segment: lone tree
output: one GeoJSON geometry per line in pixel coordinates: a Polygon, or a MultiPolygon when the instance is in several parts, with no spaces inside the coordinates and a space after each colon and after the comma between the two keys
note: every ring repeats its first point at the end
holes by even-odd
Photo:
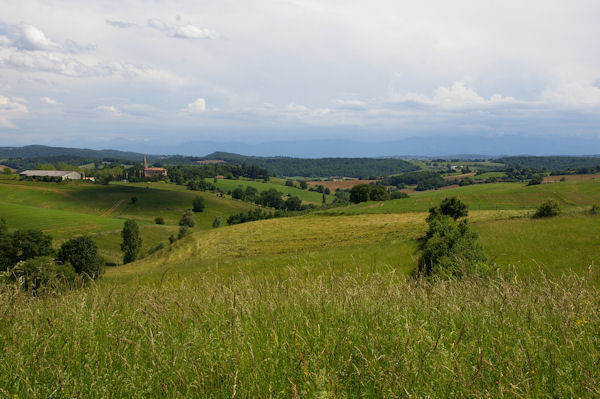
{"type": "Polygon", "coordinates": [[[553,199],[549,199],[540,205],[533,216],[535,218],[549,217],[556,216],[560,213],[560,208],[557,202],[553,199]]]}
{"type": "Polygon", "coordinates": [[[205,206],[203,198],[199,196],[196,196],[193,201],[192,203],[193,207],[193,212],[203,212],[205,206]]]}
{"type": "Polygon", "coordinates": [[[487,260],[482,247],[478,240],[478,235],[470,230],[467,220],[455,221],[462,216],[466,216],[467,212],[466,205],[458,200],[445,199],[439,207],[435,207],[430,210],[430,214],[427,220],[429,227],[428,231],[421,244],[421,254],[418,267],[418,274],[426,276],[436,275],[444,277],[455,276],[459,277],[465,274],[471,274],[477,272],[481,268],[487,268],[487,260]]]}
{"type": "Polygon", "coordinates": [[[434,218],[439,215],[444,215],[449,216],[455,220],[459,219],[459,218],[468,216],[468,209],[467,205],[454,196],[450,198],[446,198],[441,202],[439,206],[430,208],[429,213],[430,213],[427,219],[428,222],[434,218]]]}
{"type": "Polygon", "coordinates": [[[123,263],[126,264],[135,261],[138,257],[142,244],[142,240],[139,235],[139,228],[137,224],[134,220],[127,220],[124,225],[121,235],[123,240],[120,247],[124,254],[123,263]]]}
{"type": "Polygon", "coordinates": [[[98,248],[93,239],[86,235],[71,239],[64,243],[62,245],[58,253],[58,259],[64,263],[69,262],[73,267],[76,273],[77,273],[85,278],[97,279],[101,273],[102,258],[98,255],[98,248]]]}

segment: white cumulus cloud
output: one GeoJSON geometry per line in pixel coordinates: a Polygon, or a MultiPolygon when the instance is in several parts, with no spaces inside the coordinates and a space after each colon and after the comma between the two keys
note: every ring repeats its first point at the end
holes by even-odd
{"type": "Polygon", "coordinates": [[[220,36],[218,32],[214,30],[206,28],[201,28],[191,24],[188,24],[180,26],[172,26],[165,23],[158,19],[150,19],[148,22],[148,27],[158,30],[162,32],[169,37],[187,39],[216,39],[220,36]]]}
{"type": "Polygon", "coordinates": [[[182,110],[183,113],[190,114],[197,114],[206,111],[206,100],[203,98],[198,98],[193,102],[189,104],[188,104],[186,108],[182,110]]]}
{"type": "Polygon", "coordinates": [[[53,99],[46,96],[44,96],[39,99],[44,103],[51,105],[57,105],[58,103],[57,101],[53,99]]]}

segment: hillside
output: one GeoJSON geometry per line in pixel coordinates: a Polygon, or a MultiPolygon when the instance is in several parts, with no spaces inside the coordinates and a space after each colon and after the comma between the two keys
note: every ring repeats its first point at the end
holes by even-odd
{"type": "Polygon", "coordinates": [[[0,147],[0,159],[17,158],[49,158],[65,156],[73,157],[102,159],[106,158],[135,161],[142,161],[144,154],[107,149],[105,150],[96,150],[76,148],[58,147],[54,147],[39,145],[30,145],[21,147],[0,147]]]}
{"type": "Polygon", "coordinates": [[[362,177],[379,176],[402,173],[419,169],[419,167],[405,160],[388,158],[317,158],[313,159],[307,158],[277,157],[257,157],[221,152],[215,152],[204,157],[204,159],[217,160],[224,160],[231,163],[239,164],[244,163],[256,165],[267,169],[279,176],[327,177],[332,176],[362,177]]]}
{"type": "Polygon", "coordinates": [[[496,159],[497,161],[505,164],[508,166],[519,166],[527,168],[546,169],[550,171],[561,170],[575,170],[585,168],[595,167],[600,165],[600,157],[584,157],[562,156],[513,156],[496,159]]]}

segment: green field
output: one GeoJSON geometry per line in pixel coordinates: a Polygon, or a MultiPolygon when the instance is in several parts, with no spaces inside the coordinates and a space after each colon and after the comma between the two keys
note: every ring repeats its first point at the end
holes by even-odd
{"type": "Polygon", "coordinates": [[[209,229],[217,215],[225,219],[230,215],[252,209],[254,205],[219,197],[208,193],[186,191],[185,187],[168,184],[135,185],[113,184],[106,186],[80,182],[72,182],[65,184],[30,182],[10,182],[0,181],[0,216],[6,219],[8,226],[12,229],[40,229],[55,238],[56,245],[75,235],[87,233],[93,235],[101,250],[102,254],[109,263],[120,263],[121,253],[119,248],[120,232],[126,219],[136,220],[140,226],[144,253],[162,241],[167,242],[169,236],[177,231],[176,225],[184,211],[191,208],[192,200],[197,196],[204,198],[206,206],[205,211],[195,215],[196,225],[195,230],[209,229]],[[166,225],[154,225],[155,217],[163,217],[166,225]],[[130,203],[132,196],[137,198],[135,204],[130,203]]]}
{"type": "MultiPolygon", "coordinates": [[[[359,204],[297,217],[266,220],[213,229],[202,225],[193,234],[132,264],[107,269],[103,278],[85,288],[60,295],[34,299],[10,286],[0,286],[0,387],[0,397],[238,397],[341,398],[368,397],[596,397],[600,395],[600,275],[599,216],[590,215],[590,205],[600,203],[600,180],[583,180],[531,186],[509,183],[478,185],[412,194],[409,199],[359,204]],[[496,271],[492,276],[443,281],[421,281],[409,277],[418,259],[419,238],[425,234],[427,209],[454,194],[470,205],[469,219],[496,271]],[[564,213],[554,218],[534,219],[529,215],[547,197],[559,201],[564,213]]],[[[57,192],[0,183],[0,214],[6,213],[18,225],[44,223],[51,232],[87,220],[107,253],[118,254],[123,214],[137,217],[149,242],[159,242],[178,228],[173,224],[194,195],[199,194],[225,210],[251,205],[162,183],[132,185],[88,186],[66,185],[57,192]],[[153,215],[162,205],[170,218],[167,226],[152,225],[153,215]],[[138,195],[137,206],[117,202],[138,195]],[[89,204],[78,203],[78,189],[89,204]],[[100,216],[112,207],[114,214],[100,216]]]]}
{"type": "MultiPolygon", "coordinates": [[[[294,187],[285,186],[285,180],[281,179],[273,178],[267,183],[260,181],[244,180],[242,179],[238,180],[218,179],[216,186],[225,191],[233,190],[238,187],[242,187],[251,186],[260,191],[264,191],[270,189],[275,189],[283,193],[284,197],[288,195],[299,197],[303,202],[319,205],[322,203],[322,198],[323,194],[314,191],[304,190],[294,187]]],[[[333,195],[327,195],[327,202],[330,203],[333,199],[333,195]]],[[[214,180],[206,180],[211,182],[214,180]]]]}
{"type": "Polygon", "coordinates": [[[480,184],[454,188],[427,191],[410,194],[410,198],[381,202],[370,202],[324,211],[329,214],[395,213],[404,212],[426,211],[431,207],[437,205],[443,198],[455,196],[469,205],[470,209],[477,210],[517,210],[534,209],[542,202],[548,199],[554,199],[565,208],[570,208],[582,206],[589,206],[600,203],[600,178],[591,180],[571,181],[556,183],[528,186],[524,183],[508,183],[480,184]]]}

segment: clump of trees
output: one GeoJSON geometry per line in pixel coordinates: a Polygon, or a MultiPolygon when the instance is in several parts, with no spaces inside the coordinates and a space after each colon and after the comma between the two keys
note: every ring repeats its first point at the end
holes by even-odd
{"type": "Polygon", "coordinates": [[[377,185],[361,184],[353,186],[350,192],[349,200],[354,203],[366,202],[370,200],[373,201],[384,201],[390,199],[389,195],[385,187],[377,185]]]}
{"type": "Polygon", "coordinates": [[[52,238],[38,230],[19,230],[9,233],[4,219],[0,219],[0,278],[6,282],[18,284],[22,289],[36,295],[46,291],[55,292],[74,287],[89,279],[97,279],[101,275],[103,260],[98,254],[97,247],[93,240],[87,236],[77,237],[63,243],[57,253],[52,247],[52,238]]]}
{"type": "Polygon", "coordinates": [[[556,200],[549,199],[540,205],[537,209],[533,216],[535,218],[551,217],[556,216],[560,213],[560,209],[559,205],[556,200]]]}
{"type": "Polygon", "coordinates": [[[419,276],[459,277],[488,270],[487,260],[482,247],[478,240],[478,234],[470,230],[466,217],[468,213],[466,205],[456,198],[446,198],[439,206],[431,208],[427,220],[429,228],[421,244],[421,251],[417,271],[419,276]]]}

